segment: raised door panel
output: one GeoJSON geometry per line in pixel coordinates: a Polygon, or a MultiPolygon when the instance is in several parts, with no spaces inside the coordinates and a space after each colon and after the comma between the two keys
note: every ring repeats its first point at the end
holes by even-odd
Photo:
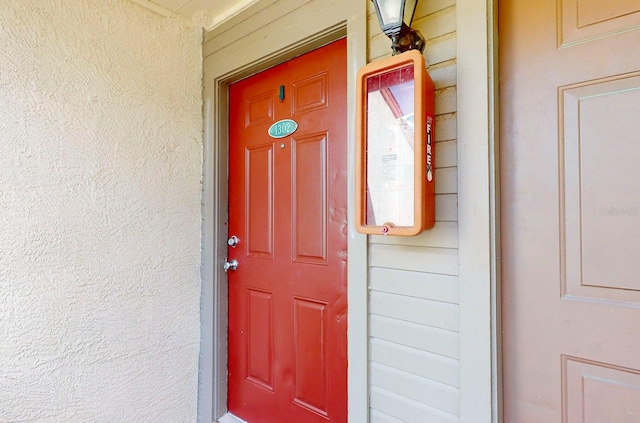
{"type": "Polygon", "coordinates": [[[587,297],[596,300],[613,300],[637,303],[640,299],[640,261],[637,254],[640,249],[640,186],[637,182],[637,171],[640,160],[640,143],[636,136],[640,131],[640,76],[634,73],[561,88],[560,93],[561,106],[560,133],[564,158],[561,179],[564,184],[562,201],[564,236],[565,295],[587,297]]]}
{"type": "Polygon", "coordinates": [[[567,406],[563,415],[565,423],[601,423],[605,422],[618,423],[636,423],[640,414],[640,372],[607,364],[589,361],[566,356],[562,360],[564,377],[563,388],[564,402],[567,406]]]}
{"type": "Polygon", "coordinates": [[[614,0],[610,1],[594,0],[558,0],[558,35],[559,45],[563,47],[600,38],[612,36],[624,32],[640,29],[640,0],[614,0]]]}
{"type": "Polygon", "coordinates": [[[324,416],[328,416],[327,392],[329,379],[327,364],[327,303],[300,298],[294,298],[293,302],[294,318],[295,384],[294,402],[324,416]]]}
{"type": "Polygon", "coordinates": [[[292,189],[293,223],[293,261],[320,264],[327,264],[328,231],[327,216],[327,132],[312,134],[301,137],[294,137],[292,148],[292,174],[293,178],[292,189]]]}
{"type": "Polygon", "coordinates": [[[256,257],[273,258],[274,212],[274,168],[273,145],[267,144],[262,146],[250,147],[245,150],[246,188],[245,213],[247,226],[246,231],[248,244],[248,255],[256,257]]]}
{"type": "Polygon", "coordinates": [[[246,375],[247,380],[251,381],[268,390],[273,392],[274,360],[274,356],[273,297],[272,293],[252,289],[248,289],[245,297],[247,302],[246,309],[248,318],[247,333],[246,332],[247,344],[246,375]]]}

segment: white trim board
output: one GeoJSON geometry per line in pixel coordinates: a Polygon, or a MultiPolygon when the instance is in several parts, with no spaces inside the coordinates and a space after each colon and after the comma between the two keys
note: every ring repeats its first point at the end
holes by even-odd
{"type": "Polygon", "coordinates": [[[497,1],[458,0],[456,4],[457,12],[457,92],[458,144],[459,243],[460,263],[459,273],[460,295],[460,421],[464,423],[487,423],[499,421],[500,382],[499,377],[499,312],[498,268],[497,264],[499,231],[497,212],[498,194],[496,119],[495,106],[495,74],[494,66],[496,55],[494,34],[497,21],[495,17],[497,1]]]}
{"type": "MultiPolygon", "coordinates": [[[[208,34],[204,47],[204,142],[202,271],[200,378],[199,382],[198,423],[209,423],[226,414],[227,360],[226,330],[227,326],[227,295],[226,278],[220,267],[226,255],[227,173],[227,86],[231,83],[346,35],[347,39],[347,93],[355,92],[355,81],[357,70],[366,64],[366,28],[367,22],[366,3],[360,0],[260,0],[208,34]]],[[[348,268],[347,273],[348,295],[348,408],[349,420],[355,422],[368,422],[368,353],[367,250],[366,237],[356,233],[354,225],[350,223],[348,235],[348,268]]],[[[354,197],[355,96],[347,95],[348,171],[348,215],[353,217],[354,197]]]]}

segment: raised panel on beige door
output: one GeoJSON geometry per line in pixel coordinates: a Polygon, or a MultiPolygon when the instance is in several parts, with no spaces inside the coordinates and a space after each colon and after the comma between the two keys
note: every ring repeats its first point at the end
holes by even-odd
{"type": "Polygon", "coordinates": [[[609,1],[608,7],[602,7],[602,0],[579,0],[576,4],[577,8],[578,26],[579,28],[615,19],[632,14],[638,11],[640,7],[640,3],[636,0],[627,0],[609,1]]]}
{"type": "Polygon", "coordinates": [[[564,378],[563,385],[564,407],[563,414],[565,423],[637,423],[640,419],[640,372],[633,370],[592,361],[577,359],[573,357],[565,356],[562,363],[564,378]]]}
{"type": "Polygon", "coordinates": [[[640,141],[637,136],[640,132],[640,74],[618,76],[562,88],[560,99],[561,146],[564,151],[564,165],[561,180],[564,185],[564,196],[561,200],[563,215],[565,258],[565,295],[632,302],[640,302],[640,261],[637,254],[640,249],[640,186],[637,175],[640,158],[640,141]]]}
{"type": "Polygon", "coordinates": [[[615,35],[625,31],[636,30],[640,28],[640,0],[612,0],[605,3],[601,0],[558,0],[558,40],[560,46],[566,46],[599,38],[615,35]]]}

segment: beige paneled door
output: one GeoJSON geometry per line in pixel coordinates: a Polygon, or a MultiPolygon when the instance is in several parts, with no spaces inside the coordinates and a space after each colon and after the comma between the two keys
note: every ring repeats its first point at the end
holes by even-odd
{"type": "Polygon", "coordinates": [[[499,3],[501,158],[501,199],[504,356],[504,410],[506,423],[640,423],[640,0],[504,0],[499,3]]]}

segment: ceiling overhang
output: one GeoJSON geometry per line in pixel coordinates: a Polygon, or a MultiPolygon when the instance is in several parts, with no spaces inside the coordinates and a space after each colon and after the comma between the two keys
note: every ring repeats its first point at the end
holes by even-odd
{"type": "Polygon", "coordinates": [[[133,2],[163,16],[175,18],[184,21],[187,25],[203,27],[205,30],[210,31],[238,14],[258,1],[259,0],[130,0],[133,2]]]}

